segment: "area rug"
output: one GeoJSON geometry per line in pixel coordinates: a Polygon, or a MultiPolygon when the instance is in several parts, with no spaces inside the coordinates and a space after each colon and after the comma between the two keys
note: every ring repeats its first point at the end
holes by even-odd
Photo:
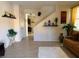
{"type": "Polygon", "coordinates": [[[69,58],[67,54],[59,47],[39,47],[38,54],[38,58],[69,58]]]}

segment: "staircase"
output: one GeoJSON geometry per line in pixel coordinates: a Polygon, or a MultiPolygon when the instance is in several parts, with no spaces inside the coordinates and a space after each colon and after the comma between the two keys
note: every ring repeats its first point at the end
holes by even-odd
{"type": "Polygon", "coordinates": [[[38,21],[34,23],[34,27],[33,28],[35,27],[40,23],[47,18],[56,11],[56,7],[51,8],[53,7],[45,7],[45,10],[43,7],[41,12],[42,14],[42,15],[37,17],[35,20],[39,20],[38,21]]]}
{"type": "Polygon", "coordinates": [[[55,13],[54,12],[53,10],[53,12],[49,14],[44,17],[39,21],[35,23],[34,28],[36,26],[48,17],[52,15],[51,14],[55,13]]]}

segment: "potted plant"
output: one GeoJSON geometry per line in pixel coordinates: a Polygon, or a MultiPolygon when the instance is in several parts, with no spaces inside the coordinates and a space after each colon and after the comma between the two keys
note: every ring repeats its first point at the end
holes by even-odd
{"type": "Polygon", "coordinates": [[[67,33],[67,35],[68,37],[71,30],[72,32],[74,27],[75,29],[75,26],[71,24],[67,24],[63,26],[63,29],[65,29],[67,33]]]}
{"type": "Polygon", "coordinates": [[[12,41],[14,40],[17,33],[17,32],[14,31],[14,29],[10,29],[9,28],[8,33],[7,35],[11,42],[12,41]]]}

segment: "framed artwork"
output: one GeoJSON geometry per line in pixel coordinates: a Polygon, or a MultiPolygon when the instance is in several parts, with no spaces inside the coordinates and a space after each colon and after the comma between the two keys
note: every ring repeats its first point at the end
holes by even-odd
{"type": "Polygon", "coordinates": [[[65,11],[61,11],[61,24],[66,24],[67,12],[65,11]]]}

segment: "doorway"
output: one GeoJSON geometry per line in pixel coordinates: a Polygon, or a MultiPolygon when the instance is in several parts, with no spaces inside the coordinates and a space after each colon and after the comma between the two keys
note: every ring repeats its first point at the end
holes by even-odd
{"type": "Polygon", "coordinates": [[[26,13],[26,32],[27,36],[33,36],[33,32],[34,22],[34,16],[32,14],[28,13],[26,13]]]}

